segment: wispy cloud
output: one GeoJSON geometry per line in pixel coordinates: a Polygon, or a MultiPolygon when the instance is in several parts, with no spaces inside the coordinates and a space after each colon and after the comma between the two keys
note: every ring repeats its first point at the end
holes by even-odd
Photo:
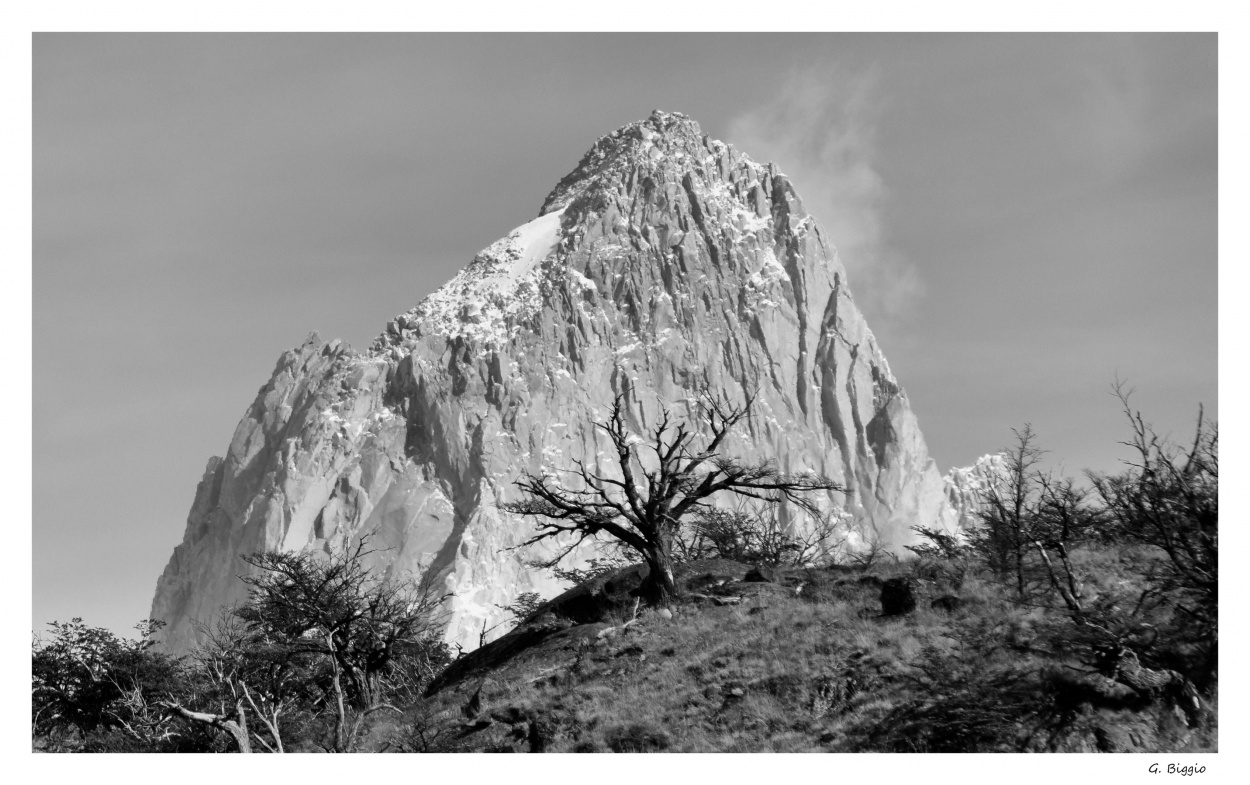
{"type": "Polygon", "coordinates": [[[882,226],[881,205],[888,191],[875,165],[877,125],[884,105],[875,72],[850,73],[828,66],[791,72],[773,99],[731,120],[727,140],[757,160],[776,162],[795,184],[808,209],[837,248],[857,301],[873,321],[900,319],[924,292],[918,269],[886,243],[882,226]]]}

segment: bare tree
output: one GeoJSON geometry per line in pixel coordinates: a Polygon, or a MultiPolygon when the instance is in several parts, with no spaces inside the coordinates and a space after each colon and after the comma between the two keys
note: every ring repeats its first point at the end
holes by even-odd
{"type": "Polygon", "coordinates": [[[252,753],[252,748],[245,710],[241,699],[233,707],[234,715],[224,711],[217,713],[192,710],[176,702],[168,702],[161,704],[166,710],[190,722],[201,723],[228,732],[235,742],[239,753],[252,753]]]}
{"type": "Polygon", "coordinates": [[[1044,452],[1035,445],[1035,434],[1027,422],[1021,431],[1013,429],[1015,444],[1003,451],[1006,473],[1005,482],[992,485],[981,497],[982,506],[978,514],[980,525],[968,533],[969,545],[985,557],[990,567],[1001,576],[1014,579],[1018,595],[1022,600],[1027,594],[1025,563],[1028,551],[1033,547],[1032,529],[1040,492],[1040,474],[1036,468],[1044,452]]]}
{"type": "Polygon", "coordinates": [[[1044,565],[1051,586],[1060,596],[1078,623],[1083,623],[1085,612],[1081,606],[1082,588],[1070,561],[1070,547],[1087,536],[1105,521],[1105,513],[1089,505],[1090,491],[1076,486],[1072,478],[1057,478],[1051,473],[1037,475],[1036,482],[1039,489],[1036,505],[1030,512],[1029,523],[1026,533],[1044,565]],[[1062,576],[1056,566],[1052,555],[1057,559],[1062,570],[1062,576]]]}
{"type": "Polygon", "coordinates": [[[683,519],[694,511],[710,507],[710,498],[723,492],[774,503],[787,501],[816,516],[820,511],[807,495],[812,492],[843,490],[827,478],[810,473],[784,474],[771,461],[747,462],[727,457],[721,452],[729,432],[749,414],[754,396],[738,407],[721,397],[705,393],[700,398],[699,413],[707,427],[707,438],[701,438],[697,427],[675,422],[666,408],[645,439],[631,432],[625,424],[623,398],[616,397],[609,420],[594,424],[607,435],[614,448],[612,474],[574,460],[576,468],[563,473],[572,476],[579,488],[570,488],[553,475],[525,473],[516,483],[525,498],[499,505],[505,511],[538,518],[539,532],[522,545],[528,545],[571,532],[577,539],[551,561],[552,565],[588,538],[604,532],[640,554],[650,570],[639,594],[652,604],[667,605],[677,593],[673,570],[674,543],[683,519]]]}
{"type": "Polygon", "coordinates": [[[1160,550],[1166,555],[1165,569],[1157,588],[1180,598],[1177,608],[1185,617],[1187,629],[1208,652],[1199,677],[1205,688],[1216,672],[1218,631],[1218,425],[1205,419],[1200,406],[1194,438],[1187,448],[1178,446],[1159,436],[1130,403],[1131,392],[1118,380],[1113,389],[1133,430],[1131,440],[1124,443],[1136,453],[1125,473],[1112,476],[1094,474],[1091,478],[1120,536],[1160,550]]]}
{"type": "Polygon", "coordinates": [[[183,718],[229,732],[243,753],[256,749],[251,740],[270,753],[283,753],[282,720],[291,715],[308,696],[312,679],[309,672],[308,654],[270,639],[266,633],[250,630],[236,613],[229,612],[219,616],[213,624],[196,624],[203,642],[190,656],[210,687],[211,694],[197,696],[196,704],[218,704],[218,711],[193,710],[184,703],[168,700],[163,705],[183,718]],[[260,733],[255,725],[249,726],[247,718],[248,709],[269,737],[260,733]]]}

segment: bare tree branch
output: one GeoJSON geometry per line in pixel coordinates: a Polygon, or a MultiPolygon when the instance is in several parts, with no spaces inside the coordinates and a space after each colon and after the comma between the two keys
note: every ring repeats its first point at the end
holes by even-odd
{"type": "Polygon", "coordinates": [[[698,448],[698,431],[689,422],[675,423],[667,408],[643,439],[625,426],[624,398],[616,397],[608,421],[594,424],[607,435],[614,452],[614,469],[620,480],[573,460],[574,469],[566,472],[577,480],[578,488],[566,488],[548,475],[524,474],[516,483],[523,498],[498,505],[504,511],[536,518],[537,532],[521,545],[526,546],[564,535],[574,534],[578,538],[562,551],[561,558],[586,539],[605,533],[641,554],[650,569],[644,591],[652,602],[665,603],[676,591],[671,569],[674,540],[685,516],[708,505],[712,496],[725,493],[772,503],[788,502],[812,514],[820,510],[808,495],[814,492],[845,490],[825,477],[810,473],[784,474],[770,462],[744,463],[721,454],[727,437],[735,426],[750,415],[754,393],[741,406],[730,403],[725,397],[703,392],[698,412],[706,431],[705,443],[698,448]],[[638,453],[638,447],[643,445],[654,460],[654,469],[638,453]]]}

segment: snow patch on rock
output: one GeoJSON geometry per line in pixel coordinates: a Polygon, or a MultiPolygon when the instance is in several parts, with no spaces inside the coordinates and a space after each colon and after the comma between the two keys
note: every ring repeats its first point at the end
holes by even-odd
{"type": "Polygon", "coordinates": [[[471,263],[451,280],[398,320],[415,329],[417,335],[440,335],[449,339],[464,336],[484,344],[503,345],[520,330],[520,322],[534,315],[541,307],[541,264],[557,254],[562,239],[561,222],[564,213],[562,209],[541,216],[517,228],[479,253],[471,263]]]}

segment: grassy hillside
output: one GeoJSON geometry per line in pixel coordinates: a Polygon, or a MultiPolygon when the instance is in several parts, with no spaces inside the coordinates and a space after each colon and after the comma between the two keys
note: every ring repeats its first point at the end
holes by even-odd
{"type": "MultiPolygon", "coordinates": [[[[373,726],[364,747],[392,751],[636,752],[969,751],[1216,751],[1216,707],[1213,686],[1193,727],[1167,696],[1141,693],[1093,672],[1088,635],[1043,596],[1021,604],[1008,587],[969,563],[923,559],[858,568],[784,569],[743,581],[752,566],[720,560],[686,564],[680,577],[685,596],[672,611],[644,611],[635,618],[627,590],[638,581],[627,572],[589,585],[547,605],[511,634],[454,663],[423,699],[373,726]],[[897,576],[911,579],[917,591],[917,609],[900,616],[881,616],[881,583],[897,576]],[[601,619],[590,622],[597,602],[601,619]]],[[[1132,545],[1080,549],[1072,555],[1089,603],[1112,607],[1137,599],[1154,555],[1132,545]]]]}

